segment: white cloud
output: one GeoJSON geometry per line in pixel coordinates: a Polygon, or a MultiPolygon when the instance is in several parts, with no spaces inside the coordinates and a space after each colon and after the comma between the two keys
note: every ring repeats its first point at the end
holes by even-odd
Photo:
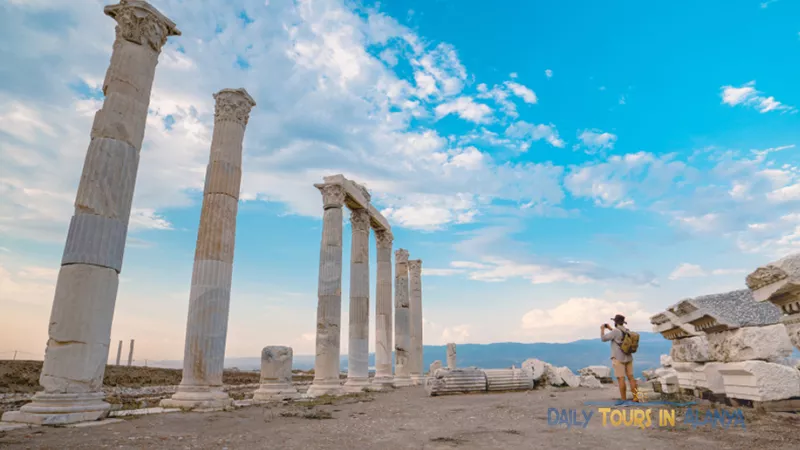
{"type": "Polygon", "coordinates": [[[518,78],[518,74],[515,72],[511,72],[513,73],[510,73],[509,77],[513,79],[514,79],[518,78]]]}
{"type": "Polygon", "coordinates": [[[448,276],[458,274],[463,272],[463,270],[457,269],[428,268],[422,267],[422,275],[429,276],[448,276]]]}
{"type": "Polygon", "coordinates": [[[614,146],[617,140],[617,136],[614,134],[595,129],[593,130],[586,129],[581,132],[577,136],[583,145],[583,146],[587,148],[587,153],[595,153],[599,151],[613,149],[614,146]]]}
{"type": "Polygon", "coordinates": [[[545,74],[548,79],[551,78],[552,78],[553,74],[552,70],[550,69],[546,69],[545,72],[545,74]]]}
{"type": "Polygon", "coordinates": [[[710,275],[718,276],[725,275],[744,274],[748,271],[744,269],[721,269],[707,270],[698,265],[689,263],[683,263],[676,267],[668,277],[671,280],[675,280],[687,278],[694,278],[712,276],[710,275]]]}
{"type": "Polygon", "coordinates": [[[618,104],[621,105],[625,105],[627,99],[625,95],[621,95],[618,101],[618,104]]]}
{"type": "Polygon", "coordinates": [[[464,324],[445,328],[442,332],[442,340],[448,343],[468,343],[470,336],[470,332],[471,326],[469,325],[464,324]]]}
{"type": "Polygon", "coordinates": [[[653,314],[646,310],[639,302],[611,301],[597,298],[579,297],[570,299],[554,307],[547,309],[533,309],[524,314],[521,321],[522,334],[537,342],[568,342],[578,339],[591,339],[599,337],[600,324],[609,323],[611,317],[620,314],[624,315],[630,329],[640,331],[650,331],[649,317],[653,314]]]}
{"type": "Polygon", "coordinates": [[[504,84],[510,89],[510,91],[518,97],[522,98],[525,103],[532,104],[536,104],[538,100],[536,94],[529,88],[523,85],[512,81],[508,81],[504,84]]]}
{"type": "Polygon", "coordinates": [[[755,108],[761,113],[765,113],[771,111],[783,111],[796,112],[796,108],[781,103],[771,96],[767,97],[755,88],[755,81],[751,81],[739,87],[728,85],[721,87],[722,93],[722,102],[731,106],[743,105],[755,108]]]}
{"type": "Polygon", "coordinates": [[[507,136],[514,138],[532,141],[546,140],[551,145],[555,147],[561,148],[565,145],[564,141],[560,138],[557,130],[553,124],[546,125],[544,124],[533,124],[523,121],[519,121],[510,125],[505,132],[507,136]]]}
{"type": "Polygon", "coordinates": [[[475,102],[471,97],[463,96],[452,101],[438,105],[435,109],[436,118],[441,118],[450,114],[455,114],[465,120],[480,124],[491,122],[492,109],[487,105],[475,102]]]}

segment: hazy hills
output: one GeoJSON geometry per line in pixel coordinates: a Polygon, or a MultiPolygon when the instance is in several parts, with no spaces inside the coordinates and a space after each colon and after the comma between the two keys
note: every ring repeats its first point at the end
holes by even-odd
{"type": "MultiPolygon", "coordinates": [[[[603,342],[598,338],[581,340],[565,343],[522,343],[458,344],[457,349],[458,366],[463,367],[474,366],[484,368],[504,368],[513,365],[519,366],[527,358],[536,358],[558,366],[566,366],[575,371],[589,365],[603,365],[610,366],[610,354],[609,343],[603,342]]],[[[639,351],[635,354],[635,371],[639,374],[642,370],[658,367],[660,355],[669,353],[671,343],[659,334],[641,331],[639,351]]],[[[237,367],[241,370],[258,370],[260,366],[260,355],[252,357],[225,358],[225,368],[237,367]]],[[[424,348],[424,370],[436,359],[446,362],[446,346],[426,346],[424,348]]],[[[294,355],[294,369],[307,370],[314,367],[314,355],[294,355]]],[[[181,361],[149,361],[150,366],[180,368],[181,361]]],[[[341,360],[341,370],[347,370],[347,355],[342,355],[341,360]]],[[[369,355],[370,368],[374,365],[374,354],[369,355]]]]}

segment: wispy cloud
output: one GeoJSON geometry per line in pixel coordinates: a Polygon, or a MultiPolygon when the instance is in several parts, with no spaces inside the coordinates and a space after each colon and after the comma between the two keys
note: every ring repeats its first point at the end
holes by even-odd
{"type": "Polygon", "coordinates": [[[673,280],[702,277],[713,275],[721,275],[744,274],[748,273],[746,269],[718,269],[708,270],[703,268],[699,265],[688,263],[682,263],[671,272],[667,279],[673,280]]]}
{"type": "Polygon", "coordinates": [[[767,96],[755,89],[755,81],[751,81],[740,86],[736,87],[729,85],[721,87],[721,91],[722,103],[732,106],[742,105],[756,109],[761,113],[766,113],[772,111],[782,111],[794,113],[797,111],[795,107],[784,104],[778,101],[772,96],[767,96]]]}

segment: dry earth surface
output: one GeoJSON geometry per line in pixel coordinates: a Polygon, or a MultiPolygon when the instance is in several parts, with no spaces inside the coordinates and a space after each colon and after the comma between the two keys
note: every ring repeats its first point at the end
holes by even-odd
{"type": "Polygon", "coordinates": [[[207,413],[173,413],[128,418],[121,422],[85,428],[28,428],[0,433],[0,448],[52,449],[118,448],[125,449],[406,449],[506,449],[510,448],[541,449],[565,448],[578,449],[674,449],[678,446],[690,445],[695,448],[748,449],[800,449],[799,420],[794,416],[782,416],[745,410],[747,429],[695,428],[679,423],[683,411],[678,411],[678,425],[674,428],[653,428],[649,429],[604,427],[597,412],[586,429],[549,426],[547,418],[548,408],[597,410],[597,406],[584,406],[584,402],[610,400],[616,391],[613,387],[598,390],[550,388],[524,392],[433,397],[427,397],[422,388],[415,387],[382,394],[367,394],[336,399],[323,398],[308,404],[245,407],[229,412],[207,413]]]}

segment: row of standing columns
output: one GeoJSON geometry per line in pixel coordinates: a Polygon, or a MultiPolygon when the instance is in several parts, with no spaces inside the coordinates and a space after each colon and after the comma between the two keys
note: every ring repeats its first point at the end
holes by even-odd
{"type": "Polygon", "coordinates": [[[323,196],[323,221],[319,273],[315,370],[314,380],[308,391],[309,396],[334,395],[344,392],[359,392],[366,389],[379,390],[422,383],[422,361],[421,260],[408,261],[408,251],[399,248],[395,253],[395,275],[394,328],[392,322],[391,254],[393,237],[390,229],[379,220],[373,220],[378,213],[368,205],[370,196],[366,189],[338,175],[317,186],[323,196]],[[346,204],[351,210],[350,218],[351,228],[350,287],[347,378],[343,387],[340,382],[340,356],[343,248],[343,209],[346,204]],[[369,254],[369,237],[371,228],[375,230],[377,257],[375,344],[375,377],[371,381],[369,375],[369,313],[370,309],[369,254]],[[393,328],[394,330],[395,370],[393,376],[391,356],[393,328]],[[347,185],[356,190],[358,200],[349,197],[347,185]]]}

